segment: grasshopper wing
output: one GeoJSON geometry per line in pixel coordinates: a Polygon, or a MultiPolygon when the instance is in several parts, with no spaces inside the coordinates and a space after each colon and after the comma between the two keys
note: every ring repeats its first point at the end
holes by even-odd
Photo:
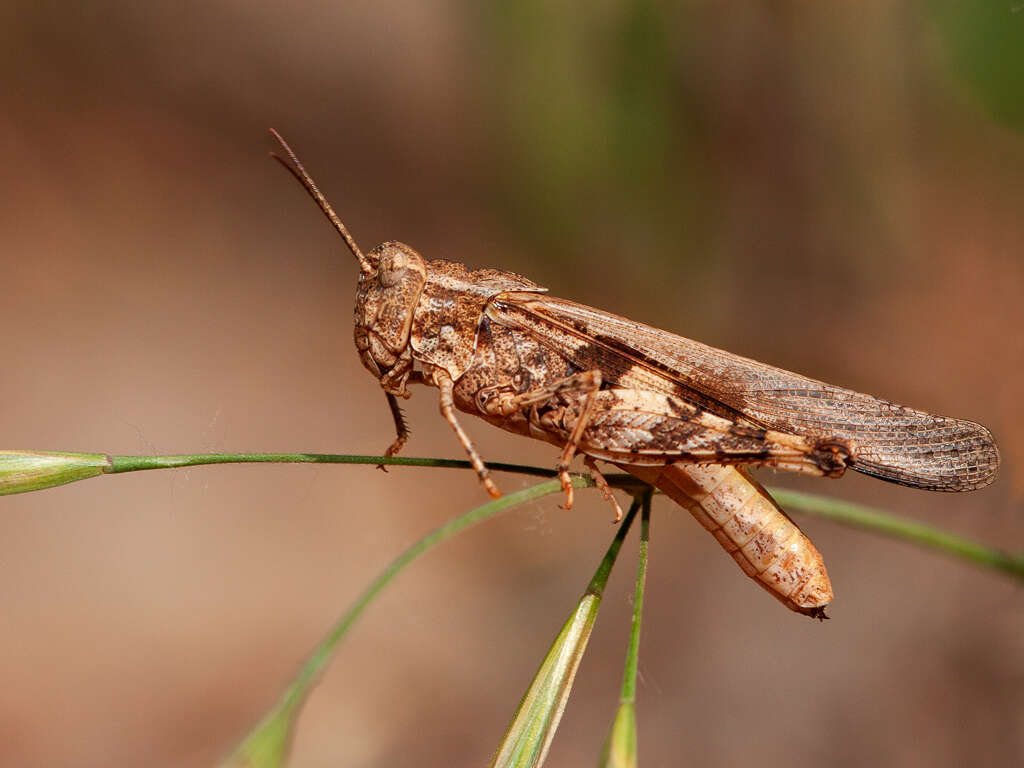
{"type": "Polygon", "coordinates": [[[937,491],[965,491],[983,488],[994,480],[1000,460],[991,432],[977,423],[930,414],[835,386],[696,342],[643,324],[567,300],[525,292],[501,294],[492,301],[486,313],[492,320],[525,330],[581,369],[600,368],[606,385],[655,390],[678,396],[719,415],[740,422],[811,438],[823,443],[833,441],[849,455],[847,465],[861,472],[907,486],[937,491]]]}

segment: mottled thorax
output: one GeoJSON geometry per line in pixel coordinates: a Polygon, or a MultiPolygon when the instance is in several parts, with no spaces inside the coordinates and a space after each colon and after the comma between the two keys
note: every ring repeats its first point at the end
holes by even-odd
{"type": "Polygon", "coordinates": [[[489,300],[500,293],[514,291],[543,292],[547,290],[516,273],[490,269],[470,271],[462,264],[440,260],[428,262],[428,280],[420,296],[412,326],[411,343],[417,359],[444,369],[456,382],[471,365],[477,342],[478,327],[485,307],[489,300]]]}

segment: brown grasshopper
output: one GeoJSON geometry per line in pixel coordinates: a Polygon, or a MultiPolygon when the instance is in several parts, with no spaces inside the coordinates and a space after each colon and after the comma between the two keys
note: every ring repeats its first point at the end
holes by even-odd
{"type": "Polygon", "coordinates": [[[283,139],[272,131],[295,166],[274,155],[304,186],[346,242],[361,268],[355,306],[355,342],[363,365],[381,382],[398,434],[386,455],[398,454],[409,435],[397,398],[409,398],[408,384],[428,384],[440,389],[440,412],[456,434],[485,488],[494,498],[500,495],[479,455],[455,414],[458,409],[509,431],[546,441],[562,448],[557,468],[569,509],[574,499],[568,467],[579,452],[605,498],[623,515],[595,461],[608,461],[658,489],[690,511],[733,557],[746,574],[792,610],[821,619],[834,593],[818,550],[745,469],[758,466],[837,478],[848,468],[906,486],[937,491],[970,491],[990,485],[998,471],[998,452],[990,431],[976,423],[929,414],[834,386],[719,350],[591,307],[546,295],[546,290],[519,274],[489,269],[471,271],[458,262],[427,261],[406,244],[388,241],[364,254],[283,139]]]}

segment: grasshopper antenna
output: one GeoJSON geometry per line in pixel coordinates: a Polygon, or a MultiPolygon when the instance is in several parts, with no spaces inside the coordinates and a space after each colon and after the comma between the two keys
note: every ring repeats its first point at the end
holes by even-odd
{"type": "Polygon", "coordinates": [[[276,160],[294,177],[300,182],[344,240],[350,250],[359,262],[361,272],[366,275],[372,274],[374,270],[372,265],[359,248],[354,239],[305,169],[292,149],[277,131],[271,128],[270,132],[280,144],[295,166],[290,165],[276,153],[269,153],[276,160]]]}

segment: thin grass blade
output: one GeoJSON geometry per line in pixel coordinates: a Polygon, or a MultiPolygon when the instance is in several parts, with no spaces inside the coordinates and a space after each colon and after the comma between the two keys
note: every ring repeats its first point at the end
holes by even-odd
{"type": "Polygon", "coordinates": [[[111,471],[111,460],[107,455],[40,451],[14,451],[0,451],[0,495],[23,493],[49,488],[97,476],[111,471]]]}
{"type": "Polygon", "coordinates": [[[782,507],[796,510],[852,527],[904,540],[924,548],[955,556],[1011,575],[1019,579],[1024,579],[1024,554],[999,550],[926,524],[889,514],[867,507],[835,499],[779,488],[769,488],[771,494],[782,507]]]}
{"type": "MultiPolygon", "coordinates": [[[[487,503],[449,521],[411,546],[395,559],[370,585],[317,646],[295,679],[273,707],[250,732],[227,759],[221,764],[222,768],[281,768],[286,765],[296,723],[304,703],[332,660],[340,643],[360,616],[386,586],[406,567],[421,555],[450,538],[484,520],[518,505],[560,491],[560,481],[554,480],[538,484],[487,503]]],[[[587,487],[593,483],[585,478],[574,478],[575,487],[587,487]]]]}
{"type": "Polygon", "coordinates": [[[583,596],[555,639],[526,692],[491,763],[491,768],[539,768],[544,762],[568,699],[576,673],[586,648],[598,611],[605,586],[624,539],[635,516],[640,503],[634,502],[583,596]]]}
{"type": "Polygon", "coordinates": [[[600,768],[636,768],[638,761],[635,705],[638,668],[639,644],[646,579],[650,528],[651,494],[647,492],[642,501],[641,536],[630,639],[627,651],[619,706],[610,731],[606,740],[599,764],[600,768]]]}

